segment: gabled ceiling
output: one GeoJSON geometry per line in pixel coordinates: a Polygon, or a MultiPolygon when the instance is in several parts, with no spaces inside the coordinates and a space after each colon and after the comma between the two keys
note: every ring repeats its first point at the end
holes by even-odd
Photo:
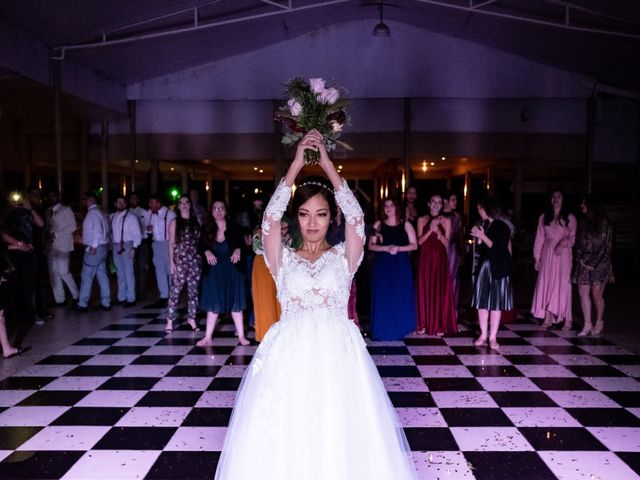
{"type": "MultiPolygon", "coordinates": [[[[58,55],[82,63],[120,83],[128,85],[268,46],[334,24],[370,18],[372,29],[379,20],[377,1],[345,0],[60,0],[14,0],[1,3],[0,14],[6,21],[38,38],[58,55]]],[[[535,61],[585,75],[617,88],[640,92],[640,1],[634,0],[392,0],[384,8],[384,19],[405,24],[492,47],[535,61]]]]}

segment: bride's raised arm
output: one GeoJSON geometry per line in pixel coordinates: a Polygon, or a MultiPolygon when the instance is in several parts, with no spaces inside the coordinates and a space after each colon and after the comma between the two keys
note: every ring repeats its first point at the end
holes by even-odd
{"type": "Polygon", "coordinates": [[[274,279],[276,279],[280,268],[282,255],[281,219],[288,206],[291,197],[292,187],[298,174],[304,165],[304,151],[313,148],[313,143],[308,134],[299,142],[294,159],[289,168],[284,178],[283,178],[269,201],[264,213],[261,226],[265,261],[274,279]]]}
{"type": "Polygon", "coordinates": [[[340,177],[328,155],[324,142],[320,134],[316,132],[320,139],[318,145],[320,153],[320,165],[327,175],[332,184],[335,194],[336,202],[344,215],[346,221],[345,228],[345,244],[346,256],[350,272],[354,273],[357,269],[361,260],[364,249],[365,238],[364,221],[364,214],[356,198],[349,188],[346,180],[340,177]]]}

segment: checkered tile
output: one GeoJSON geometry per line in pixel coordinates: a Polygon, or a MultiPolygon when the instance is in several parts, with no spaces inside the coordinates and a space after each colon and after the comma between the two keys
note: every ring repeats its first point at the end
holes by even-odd
{"type": "MultiPolygon", "coordinates": [[[[467,328],[455,337],[409,337],[401,342],[366,342],[405,430],[421,479],[640,479],[640,358],[602,338],[577,338],[574,333],[546,331],[525,320],[500,328],[500,352],[472,346],[475,333],[467,328]]],[[[184,326],[166,336],[163,311],[148,309],[130,314],[98,332],[0,382],[0,478],[130,478],[169,479],[213,477],[238,387],[256,346],[238,346],[231,322],[222,322],[212,348],[194,347],[198,335],[184,326]]]]}

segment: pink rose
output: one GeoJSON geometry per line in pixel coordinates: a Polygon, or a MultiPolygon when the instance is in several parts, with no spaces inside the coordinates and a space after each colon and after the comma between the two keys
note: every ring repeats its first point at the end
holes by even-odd
{"type": "Polygon", "coordinates": [[[325,81],[321,78],[311,78],[309,81],[310,87],[313,93],[319,94],[323,92],[325,88],[325,81]]]}
{"type": "Polygon", "coordinates": [[[292,115],[295,116],[299,116],[302,112],[302,107],[296,100],[292,99],[289,99],[287,103],[288,106],[292,115]]]}
{"type": "Polygon", "coordinates": [[[330,123],[330,126],[333,132],[341,132],[343,127],[343,125],[338,122],[334,120],[333,119],[330,123]]]}
{"type": "Polygon", "coordinates": [[[329,104],[334,104],[338,100],[339,96],[339,91],[334,88],[324,89],[319,95],[318,93],[317,97],[318,101],[322,103],[329,104]]]}

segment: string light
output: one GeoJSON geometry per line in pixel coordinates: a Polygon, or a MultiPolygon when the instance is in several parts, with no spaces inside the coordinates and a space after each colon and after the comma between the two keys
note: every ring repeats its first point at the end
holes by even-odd
{"type": "Polygon", "coordinates": [[[210,185],[208,180],[206,180],[205,183],[205,190],[208,191],[210,190],[210,185]]]}

